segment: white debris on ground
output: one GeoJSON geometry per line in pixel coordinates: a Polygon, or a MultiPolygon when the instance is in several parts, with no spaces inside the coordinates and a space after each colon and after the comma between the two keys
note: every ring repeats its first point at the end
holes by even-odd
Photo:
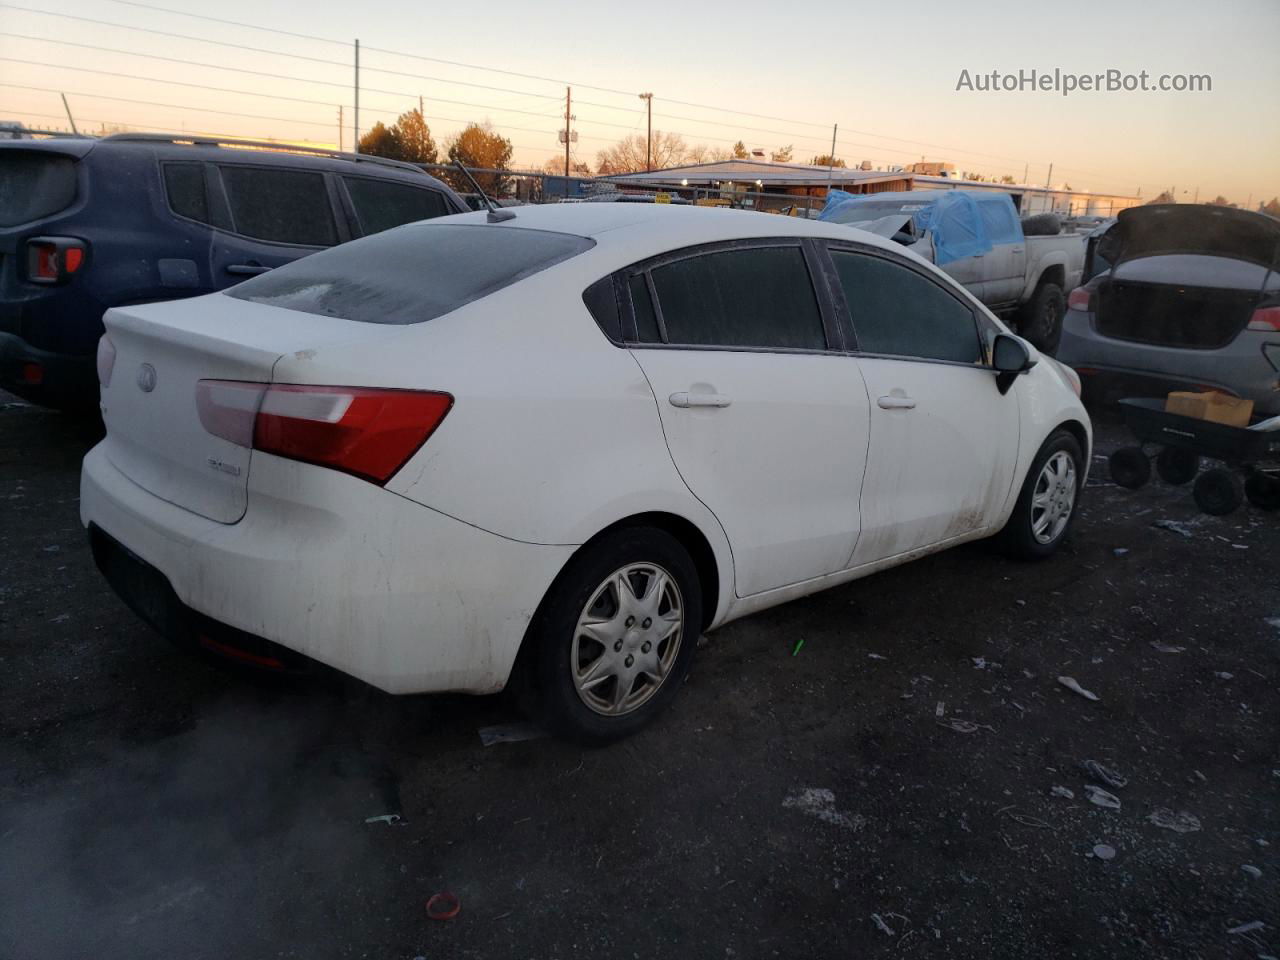
{"type": "Polygon", "coordinates": [[[1066,787],[1062,786],[1053,786],[1050,791],[1051,795],[1068,799],[1074,799],[1075,795],[1073,791],[1066,787]]]}
{"type": "Polygon", "coordinates": [[[860,815],[849,815],[836,809],[834,792],[825,788],[806,788],[785,798],[782,803],[783,808],[796,809],[829,824],[856,831],[862,829],[866,824],[866,818],[860,815]]]}
{"type": "Polygon", "coordinates": [[[1159,827],[1181,833],[1195,832],[1201,830],[1201,824],[1198,818],[1186,811],[1176,812],[1169,808],[1162,807],[1155,810],[1147,818],[1151,823],[1159,827]]]}
{"type": "Polygon", "coordinates": [[[1057,680],[1059,684],[1076,693],[1092,701],[1097,701],[1101,699],[1092,692],[1082,687],[1074,678],[1067,676],[1059,676],[1057,680]]]}
{"type": "Polygon", "coordinates": [[[1090,802],[1098,806],[1106,808],[1119,810],[1121,806],[1120,800],[1116,796],[1101,788],[1091,784],[1084,787],[1086,794],[1090,802]]]}

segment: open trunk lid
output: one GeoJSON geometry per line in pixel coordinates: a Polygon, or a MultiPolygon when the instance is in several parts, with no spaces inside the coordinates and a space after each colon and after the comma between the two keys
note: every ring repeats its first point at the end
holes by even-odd
{"type": "Polygon", "coordinates": [[[269,382],[278,359],[378,333],[379,328],[331,317],[319,317],[213,294],[192,299],[108,310],[103,320],[115,354],[109,386],[102,389],[102,413],[107,432],[103,450],[114,465],[138,485],[162,499],[213,520],[230,525],[246,513],[251,450],[209,433],[202,424],[197,404],[197,383],[202,380],[269,382]]]}
{"type": "Polygon", "coordinates": [[[1128,209],[1119,213],[1115,226],[1108,230],[1105,240],[1109,260],[1115,264],[1143,257],[1172,254],[1187,254],[1235,259],[1274,269],[1280,265],[1280,220],[1263,214],[1212,205],[1161,204],[1128,209]]]}

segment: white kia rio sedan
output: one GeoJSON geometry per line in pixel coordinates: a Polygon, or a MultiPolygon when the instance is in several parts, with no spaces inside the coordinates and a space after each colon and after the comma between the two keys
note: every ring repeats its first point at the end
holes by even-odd
{"type": "Polygon", "coordinates": [[[743,212],[653,205],[585,204],[517,208],[510,220],[471,213],[403,226],[311,256],[207,297],[108,310],[98,358],[105,437],[83,461],[81,509],[99,567],[132,609],[166,635],[270,669],[315,659],[392,693],[517,690],[535,715],[557,732],[590,743],[634,732],[677,695],[701,633],[739,617],[965,541],[997,535],[1013,553],[1048,556],[1066,536],[1089,461],[1091,434],[1075,374],[1013,336],[973,297],[933,266],[889,242],[844,226],[743,212]]]}

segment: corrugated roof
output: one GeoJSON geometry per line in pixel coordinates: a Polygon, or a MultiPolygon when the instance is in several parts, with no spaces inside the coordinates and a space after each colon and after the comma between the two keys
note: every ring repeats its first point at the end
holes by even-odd
{"type": "Polygon", "coordinates": [[[804,164],[776,163],[747,160],[730,160],[686,165],[653,171],[609,176],[600,179],[632,183],[671,183],[687,179],[691,184],[732,181],[748,182],[757,181],[774,185],[819,185],[848,183],[871,183],[913,179],[913,175],[901,172],[867,171],[836,167],[828,171],[827,167],[804,164]]]}

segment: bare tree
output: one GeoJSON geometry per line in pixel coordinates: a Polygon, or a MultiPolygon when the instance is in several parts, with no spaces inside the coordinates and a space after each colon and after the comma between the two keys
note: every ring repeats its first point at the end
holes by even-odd
{"type": "Polygon", "coordinates": [[[777,162],[791,162],[793,154],[793,145],[789,144],[772,152],[771,157],[772,161],[777,162]]]}
{"type": "MultiPolygon", "coordinates": [[[[596,163],[598,175],[612,175],[638,172],[646,169],[646,138],[642,133],[627,137],[597,154],[596,163]]],[[[690,152],[684,140],[678,133],[654,130],[652,140],[652,166],[656,170],[686,162],[690,152]]]]}

